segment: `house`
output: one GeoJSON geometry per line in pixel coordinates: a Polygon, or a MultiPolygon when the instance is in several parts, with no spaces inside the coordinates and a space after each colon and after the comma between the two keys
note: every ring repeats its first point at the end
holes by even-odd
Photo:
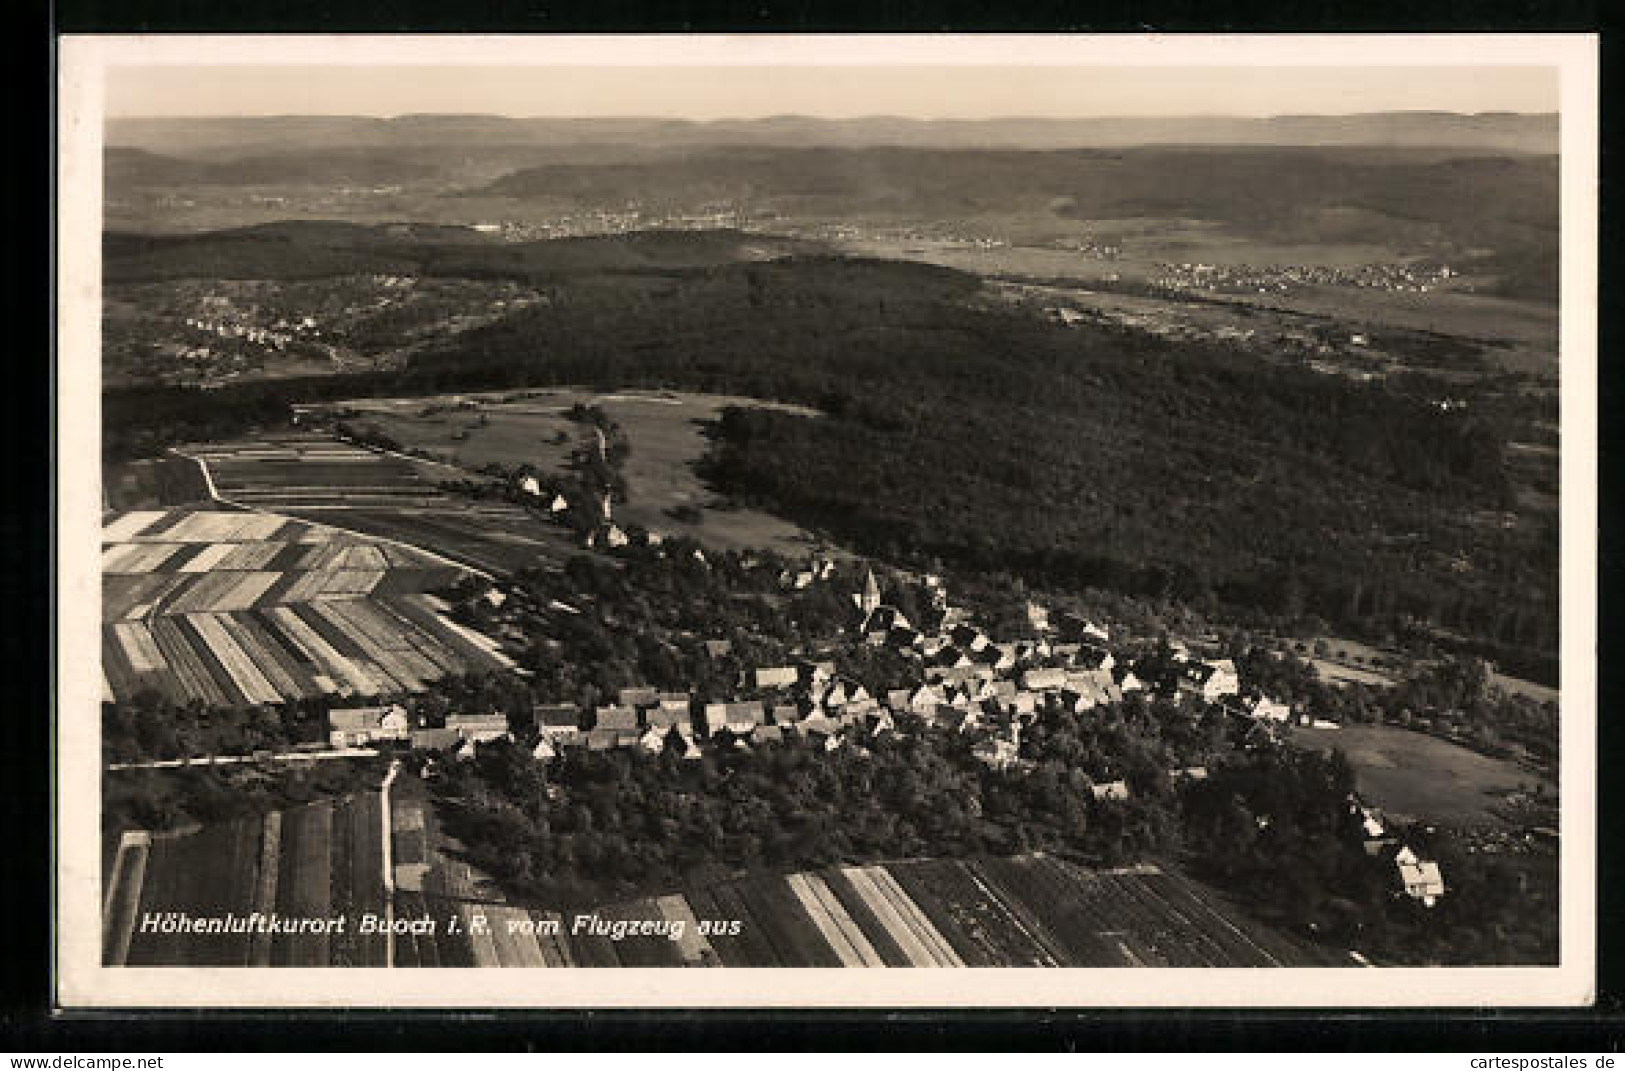
{"type": "Polygon", "coordinates": [[[922,685],[911,694],[907,705],[913,712],[924,715],[934,711],[938,706],[946,704],[946,697],[940,689],[932,685],[922,685]]]}
{"type": "Polygon", "coordinates": [[[1401,885],[1406,895],[1421,901],[1427,907],[1433,907],[1438,898],[1444,895],[1445,887],[1440,868],[1436,861],[1416,859],[1412,853],[1410,862],[1402,862],[1396,856],[1396,864],[1401,885]]]}
{"type": "Polygon", "coordinates": [[[535,476],[527,476],[522,478],[519,484],[520,491],[525,494],[536,497],[542,496],[542,490],[538,481],[535,476]]]}
{"type": "Polygon", "coordinates": [[[845,682],[836,680],[820,692],[815,691],[814,698],[815,704],[829,710],[836,709],[846,704],[848,700],[848,692],[845,682]]]}
{"type": "Polygon", "coordinates": [[[574,742],[580,735],[580,710],[572,704],[543,704],[533,707],[533,714],[538,730],[557,742],[574,742]]]}
{"type": "Polygon", "coordinates": [[[781,726],[792,726],[804,719],[801,710],[794,704],[780,704],[773,707],[771,713],[771,719],[773,724],[781,726]]]}
{"type": "Polygon", "coordinates": [[[1173,779],[1178,780],[1196,781],[1207,780],[1208,772],[1206,766],[1189,766],[1171,771],[1173,779]]]}
{"type": "Polygon", "coordinates": [[[610,524],[605,532],[605,543],[612,548],[619,548],[627,546],[630,542],[629,538],[618,525],[610,524]]]}
{"type": "Polygon", "coordinates": [[[799,676],[797,669],[791,666],[780,666],[778,667],[758,668],[754,671],[755,687],[759,689],[775,689],[792,687],[797,683],[799,676]]]}
{"type": "Polygon", "coordinates": [[[758,744],[781,743],[785,742],[785,731],[782,727],[775,725],[757,725],[752,733],[752,737],[758,744]]]}
{"type": "Polygon", "coordinates": [[[674,727],[683,727],[688,724],[690,717],[690,699],[686,696],[663,695],[658,701],[657,705],[648,709],[645,714],[645,720],[650,727],[668,729],[674,727]]]}
{"type": "Polygon", "coordinates": [[[947,635],[956,647],[968,651],[979,652],[991,644],[990,639],[979,629],[968,623],[961,623],[948,630],[947,635]]]}
{"type": "Polygon", "coordinates": [[[1046,691],[1057,690],[1065,686],[1066,680],[1066,671],[1061,668],[1046,668],[1042,669],[1029,669],[1022,674],[1022,684],[1025,689],[1032,691],[1046,691]]]}
{"type": "Polygon", "coordinates": [[[1288,704],[1279,703],[1265,696],[1259,696],[1246,711],[1249,716],[1256,719],[1280,722],[1289,722],[1293,716],[1292,708],[1288,704]]]}
{"type": "Polygon", "coordinates": [[[1126,694],[1131,692],[1145,690],[1146,684],[1135,672],[1131,667],[1120,665],[1114,669],[1113,674],[1120,692],[1126,694]]]}
{"type": "Polygon", "coordinates": [[[669,730],[651,727],[638,739],[638,745],[648,752],[654,754],[659,754],[664,751],[669,730]]]}
{"type": "Polygon", "coordinates": [[[558,750],[547,735],[543,733],[533,748],[532,753],[533,758],[538,761],[546,761],[556,757],[558,750]]]}
{"type": "Polygon", "coordinates": [[[549,505],[549,512],[556,514],[564,512],[568,510],[569,506],[568,502],[562,494],[555,494],[549,505]]]}
{"type": "Polygon", "coordinates": [[[463,738],[453,729],[443,728],[413,729],[410,735],[411,746],[414,750],[433,751],[443,751],[459,744],[463,738]]]}
{"type": "Polygon", "coordinates": [[[885,703],[891,710],[899,712],[908,710],[910,706],[910,689],[889,689],[886,694],[885,703]]]}
{"type": "Polygon", "coordinates": [[[445,728],[456,731],[463,739],[481,742],[499,739],[507,736],[509,732],[507,716],[503,714],[484,714],[470,715],[452,714],[445,717],[445,728]]]}
{"type": "Polygon", "coordinates": [[[1041,633],[1051,631],[1048,609],[1034,601],[1028,600],[1026,607],[1026,614],[1029,626],[1036,632],[1041,633]]]}
{"type": "Polygon", "coordinates": [[[759,701],[725,703],[725,727],[736,736],[749,736],[758,726],[766,725],[767,717],[764,705],[759,701]]]}
{"type": "Polygon", "coordinates": [[[1218,701],[1221,697],[1238,695],[1240,686],[1239,679],[1233,662],[1228,659],[1184,663],[1180,669],[1177,686],[1181,695],[1188,694],[1199,697],[1206,702],[1218,701]]]}
{"type": "Polygon", "coordinates": [[[1060,633],[1069,639],[1093,640],[1103,644],[1110,639],[1106,629],[1087,618],[1075,613],[1068,613],[1061,616],[1060,633]]]}
{"type": "Polygon", "coordinates": [[[657,702],[658,694],[657,690],[651,687],[627,687],[618,690],[618,703],[622,706],[637,708],[652,706],[657,702]]]}
{"type": "Polygon", "coordinates": [[[724,639],[703,641],[708,656],[712,658],[720,658],[729,655],[732,650],[731,641],[724,639]]]}
{"type": "Polygon", "coordinates": [[[1018,691],[1009,705],[1009,709],[1018,716],[1031,716],[1035,714],[1037,709],[1038,696],[1031,692],[1023,691],[1018,691]]]}
{"type": "Polygon", "coordinates": [[[625,706],[599,706],[595,711],[594,730],[635,731],[640,729],[640,720],[636,709],[625,706]]]}
{"type": "Polygon", "coordinates": [[[333,709],[328,712],[329,739],[334,747],[351,747],[377,741],[409,739],[411,730],[408,716],[404,708],[395,703],[387,706],[377,706],[333,709]]]}
{"type": "Polygon", "coordinates": [[[1126,781],[1118,780],[1110,782],[1095,784],[1091,786],[1094,797],[1098,800],[1126,800],[1131,796],[1126,781]]]}
{"type": "Polygon", "coordinates": [[[706,703],[701,712],[701,724],[708,735],[716,734],[726,728],[727,722],[727,704],[720,702],[706,703]]]}

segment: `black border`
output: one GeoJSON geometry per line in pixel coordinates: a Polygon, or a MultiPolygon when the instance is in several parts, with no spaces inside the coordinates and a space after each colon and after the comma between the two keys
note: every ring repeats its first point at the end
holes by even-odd
{"type": "MultiPolygon", "coordinates": [[[[5,912],[0,921],[0,1048],[26,1052],[242,1050],[704,1049],[737,1051],[1003,1048],[1014,1050],[1176,1051],[1197,1049],[1601,1051],[1617,1049],[1625,1033],[1625,854],[1613,840],[1622,782],[1606,776],[1625,756],[1625,730],[1607,715],[1622,695],[1620,674],[1609,658],[1599,657],[1598,938],[1598,1003],[1589,1010],[1305,1011],[961,1011],[711,1012],[668,1010],[570,1012],[366,1011],[52,1013],[51,684],[54,626],[51,601],[54,468],[14,461],[7,517],[0,524],[0,590],[9,606],[24,606],[37,625],[0,630],[0,654],[9,666],[4,759],[13,775],[0,787],[0,818],[6,825],[5,912]],[[31,492],[36,512],[13,513],[19,491],[31,492]]],[[[14,97],[13,118],[47,119],[40,163],[7,171],[41,183],[49,207],[54,191],[54,35],[59,33],[496,32],[1285,32],[1604,31],[1598,4],[1587,0],[1443,0],[1427,6],[1390,0],[1353,5],[1324,0],[1214,6],[1198,1],[1027,4],[879,0],[861,17],[836,15],[807,2],[718,5],[601,0],[595,4],[489,2],[479,7],[424,0],[61,0],[43,12],[45,27],[24,71],[43,92],[43,108],[14,97]]],[[[4,422],[10,459],[51,458],[54,361],[48,361],[53,269],[54,212],[40,217],[12,198],[13,233],[39,242],[39,256],[9,256],[6,294],[45,312],[25,321],[41,330],[38,345],[13,338],[11,392],[39,406],[4,422]]],[[[1603,301],[1599,354],[1599,654],[1611,650],[1613,593],[1625,551],[1610,475],[1625,466],[1625,429],[1607,419],[1625,398],[1625,383],[1606,361],[1618,332],[1615,306],[1603,301]]],[[[1624,234],[1603,203],[1599,268],[1602,280],[1613,279],[1624,234]]],[[[1612,39],[1603,33],[1602,101],[1609,100],[1612,39]]],[[[1605,121],[1602,160],[1606,176],[1609,140],[1605,121]]]]}

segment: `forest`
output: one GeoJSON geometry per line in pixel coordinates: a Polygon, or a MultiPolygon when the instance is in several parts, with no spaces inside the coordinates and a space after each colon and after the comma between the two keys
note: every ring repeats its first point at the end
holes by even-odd
{"type": "Polygon", "coordinates": [[[1058,591],[1103,588],[1295,617],[1304,614],[1377,637],[1419,619],[1453,631],[1512,672],[1552,679],[1557,620],[1555,520],[1531,514],[1500,524],[1518,506],[1504,447],[1521,416],[1504,401],[1440,410],[1424,381],[1362,384],[1276,364],[1224,344],[1169,342],[1114,328],[1064,329],[979,299],[975,277],[923,265],[819,257],[651,273],[588,273],[545,286],[548,301],[463,334],[397,371],[256,384],[206,391],[146,389],[109,393],[105,405],[109,454],[148,452],[175,438],[221,433],[228,424],[272,423],[291,400],[566,384],[675,387],[732,393],[813,405],[825,415],[814,419],[760,411],[730,412],[717,424],[704,474],[722,494],[781,514],[856,550],[903,564],[933,558],[969,572],[1003,571],[1058,591]]]}

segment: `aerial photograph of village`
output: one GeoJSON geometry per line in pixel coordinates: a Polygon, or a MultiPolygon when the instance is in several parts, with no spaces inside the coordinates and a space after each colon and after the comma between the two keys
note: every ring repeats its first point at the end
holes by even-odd
{"type": "Polygon", "coordinates": [[[1279,84],[1215,71],[779,72],[693,70],[656,79],[577,68],[483,73],[172,67],[110,72],[101,164],[100,948],[105,967],[1290,967],[1550,966],[1559,962],[1558,119],[1552,72],[1340,71],[1279,84]]]}

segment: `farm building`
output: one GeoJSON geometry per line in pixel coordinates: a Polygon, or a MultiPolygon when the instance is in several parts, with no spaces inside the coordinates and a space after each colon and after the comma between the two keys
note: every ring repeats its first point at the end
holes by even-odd
{"type": "Polygon", "coordinates": [[[508,735],[509,729],[506,714],[490,714],[468,715],[451,714],[445,718],[445,727],[456,732],[464,739],[482,742],[501,738],[508,735]]]}
{"type": "Polygon", "coordinates": [[[377,741],[392,740],[407,740],[410,736],[410,722],[405,710],[397,704],[385,706],[333,709],[328,712],[329,738],[334,747],[351,747],[377,741]]]}
{"type": "Polygon", "coordinates": [[[1092,785],[1093,796],[1098,800],[1127,800],[1130,796],[1129,787],[1125,781],[1120,780],[1092,785]]]}
{"type": "Polygon", "coordinates": [[[703,641],[708,656],[712,658],[720,658],[729,655],[732,650],[731,641],[724,639],[703,641]]]}

